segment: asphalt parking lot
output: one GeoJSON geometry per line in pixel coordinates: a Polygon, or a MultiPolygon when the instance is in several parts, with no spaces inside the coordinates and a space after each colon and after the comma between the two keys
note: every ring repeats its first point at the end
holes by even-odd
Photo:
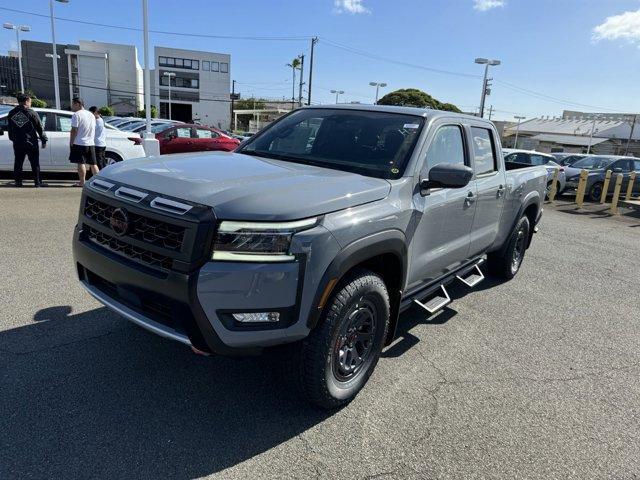
{"type": "Polygon", "coordinates": [[[517,278],[501,284],[489,279],[472,291],[457,285],[451,307],[428,319],[420,309],[404,313],[402,337],[387,349],[366,389],[348,407],[333,413],[318,412],[296,398],[283,373],[282,358],[273,354],[250,359],[202,358],[180,345],[147,333],[106,310],[82,291],[76,280],[70,254],[71,233],[77,213],[80,190],[64,186],[38,190],[0,188],[0,478],[275,478],[603,478],[628,479],[640,477],[640,218],[573,214],[548,207],[539,232],[517,278]]]}

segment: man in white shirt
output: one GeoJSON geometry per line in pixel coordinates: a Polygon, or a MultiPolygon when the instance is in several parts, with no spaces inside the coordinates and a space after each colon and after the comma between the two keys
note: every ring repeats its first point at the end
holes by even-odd
{"type": "Polygon", "coordinates": [[[90,106],[89,111],[94,115],[96,124],[94,141],[95,145],[95,152],[97,164],[99,169],[104,168],[106,160],[105,156],[106,146],[106,131],[104,122],[98,109],[96,106],[90,106]]]}
{"type": "Polygon", "coordinates": [[[71,163],[76,163],[78,167],[79,182],[75,185],[80,187],[84,186],[86,175],[86,165],[89,165],[93,175],[96,175],[99,171],[96,161],[95,150],[95,133],[96,123],[94,115],[90,112],[84,109],[84,104],[82,100],[76,97],[72,101],[71,107],[74,113],[71,119],[70,146],[70,154],[69,159],[71,163]]]}

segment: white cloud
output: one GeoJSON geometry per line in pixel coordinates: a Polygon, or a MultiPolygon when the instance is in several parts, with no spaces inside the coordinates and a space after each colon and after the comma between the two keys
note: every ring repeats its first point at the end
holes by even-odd
{"type": "Polygon", "coordinates": [[[506,5],[506,0],[474,0],[474,9],[480,11],[486,11],[494,8],[503,7],[506,5]]]}
{"type": "Polygon", "coordinates": [[[335,13],[365,14],[372,13],[363,4],[363,0],[334,0],[335,13]]]}
{"type": "Polygon", "coordinates": [[[604,22],[593,29],[592,37],[593,41],[608,40],[625,40],[632,43],[640,43],[640,10],[627,12],[617,15],[607,17],[604,22]]]}

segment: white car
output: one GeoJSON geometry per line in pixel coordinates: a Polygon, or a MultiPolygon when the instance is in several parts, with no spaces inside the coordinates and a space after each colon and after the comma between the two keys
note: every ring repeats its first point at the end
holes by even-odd
{"type": "MultiPolygon", "coordinates": [[[[69,144],[72,112],[63,110],[40,108],[34,108],[40,117],[48,139],[45,150],[40,149],[40,164],[42,172],[55,172],[76,171],[76,165],[69,162],[69,144]]],[[[140,136],[129,132],[123,132],[105,123],[107,145],[105,155],[107,165],[120,161],[145,156],[140,136]]],[[[12,106],[0,106],[0,171],[13,170],[14,161],[13,146],[8,136],[7,127],[7,116],[12,106]]],[[[24,169],[30,171],[30,164],[25,158],[24,169]]]]}

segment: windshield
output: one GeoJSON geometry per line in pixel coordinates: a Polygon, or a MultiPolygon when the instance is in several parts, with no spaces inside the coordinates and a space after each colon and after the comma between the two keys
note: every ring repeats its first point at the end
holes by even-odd
{"type": "Polygon", "coordinates": [[[605,168],[615,160],[608,157],[604,157],[594,156],[584,158],[576,162],[571,164],[571,167],[583,169],[591,169],[589,170],[597,169],[601,169],[605,168]]]}
{"type": "Polygon", "coordinates": [[[380,178],[397,178],[401,176],[414,148],[424,122],[422,117],[384,112],[334,109],[303,109],[290,114],[250,140],[239,152],[242,153],[348,171],[380,178]]]}

